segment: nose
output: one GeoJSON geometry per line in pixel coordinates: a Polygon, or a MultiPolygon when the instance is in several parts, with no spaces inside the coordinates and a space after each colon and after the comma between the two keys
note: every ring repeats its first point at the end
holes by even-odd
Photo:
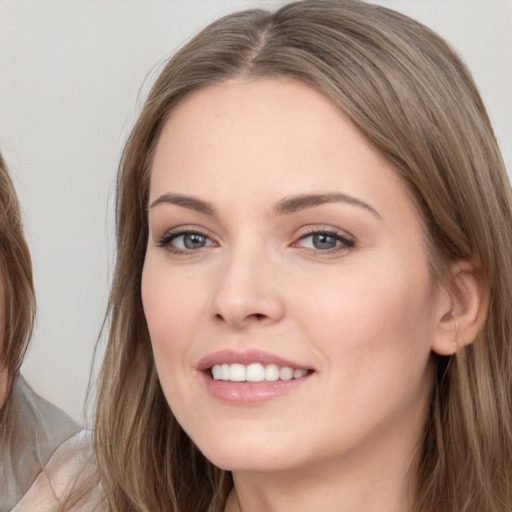
{"type": "Polygon", "coordinates": [[[217,277],[217,283],[212,302],[212,314],[216,322],[227,325],[235,329],[241,329],[257,325],[270,325],[281,320],[284,315],[284,306],[282,292],[279,288],[278,270],[277,265],[273,264],[267,255],[250,251],[240,251],[236,254],[232,254],[224,261],[217,277]]]}

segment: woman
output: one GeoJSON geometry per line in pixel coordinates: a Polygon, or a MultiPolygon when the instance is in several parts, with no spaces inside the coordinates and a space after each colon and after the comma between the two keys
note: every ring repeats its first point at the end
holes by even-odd
{"type": "Polygon", "coordinates": [[[23,233],[20,210],[14,188],[3,160],[0,155],[0,327],[0,495],[0,510],[26,512],[73,510],[77,512],[94,510],[99,498],[97,489],[85,496],[79,488],[77,476],[90,478],[94,482],[94,466],[87,462],[90,456],[85,433],[68,415],[36,394],[20,374],[20,367],[29,343],[35,312],[35,303],[30,254],[23,233]]]}
{"type": "Polygon", "coordinates": [[[254,10],[227,16],[206,28],[170,60],[153,87],[126,145],[118,178],[117,217],[117,262],[110,304],[110,333],[99,391],[96,449],[110,510],[239,511],[297,510],[454,512],[507,511],[512,508],[512,455],[510,386],[512,201],[506,173],[485,109],[468,71],[446,43],[425,27],[391,10],[351,0],[313,0],[289,4],[274,13],[254,10]]]}

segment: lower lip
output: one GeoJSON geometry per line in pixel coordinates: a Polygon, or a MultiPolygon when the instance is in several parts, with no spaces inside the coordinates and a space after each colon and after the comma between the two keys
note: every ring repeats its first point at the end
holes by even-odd
{"type": "Polygon", "coordinates": [[[201,372],[201,376],[208,392],[215,398],[224,402],[236,405],[255,405],[267,402],[275,398],[291,393],[299,388],[311,379],[312,375],[286,381],[279,380],[271,382],[266,381],[258,382],[236,382],[217,380],[212,379],[209,374],[205,372],[201,372]]]}

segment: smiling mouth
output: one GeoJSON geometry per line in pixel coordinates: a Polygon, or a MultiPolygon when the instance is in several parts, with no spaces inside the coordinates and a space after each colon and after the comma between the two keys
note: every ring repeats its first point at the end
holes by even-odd
{"type": "Polygon", "coordinates": [[[246,365],[238,363],[214,364],[209,370],[209,374],[212,380],[234,382],[264,382],[287,381],[295,379],[300,379],[307,376],[312,373],[312,370],[302,369],[296,369],[286,366],[280,366],[276,364],[268,364],[254,363],[246,365]]]}

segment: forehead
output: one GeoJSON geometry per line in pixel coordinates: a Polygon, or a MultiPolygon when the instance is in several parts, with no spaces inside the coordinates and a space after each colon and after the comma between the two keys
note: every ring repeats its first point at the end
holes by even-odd
{"type": "Polygon", "coordinates": [[[321,186],[324,178],[332,178],[327,171],[355,167],[360,178],[380,170],[385,174],[393,174],[384,158],[359,132],[345,114],[323,95],[304,84],[290,79],[265,78],[251,81],[235,80],[203,88],[184,98],[171,113],[160,136],[153,162],[151,185],[153,189],[165,181],[179,187],[187,184],[198,186],[205,181],[243,180],[247,183],[264,180],[275,183],[281,175],[299,179],[304,186],[321,186]]]}

